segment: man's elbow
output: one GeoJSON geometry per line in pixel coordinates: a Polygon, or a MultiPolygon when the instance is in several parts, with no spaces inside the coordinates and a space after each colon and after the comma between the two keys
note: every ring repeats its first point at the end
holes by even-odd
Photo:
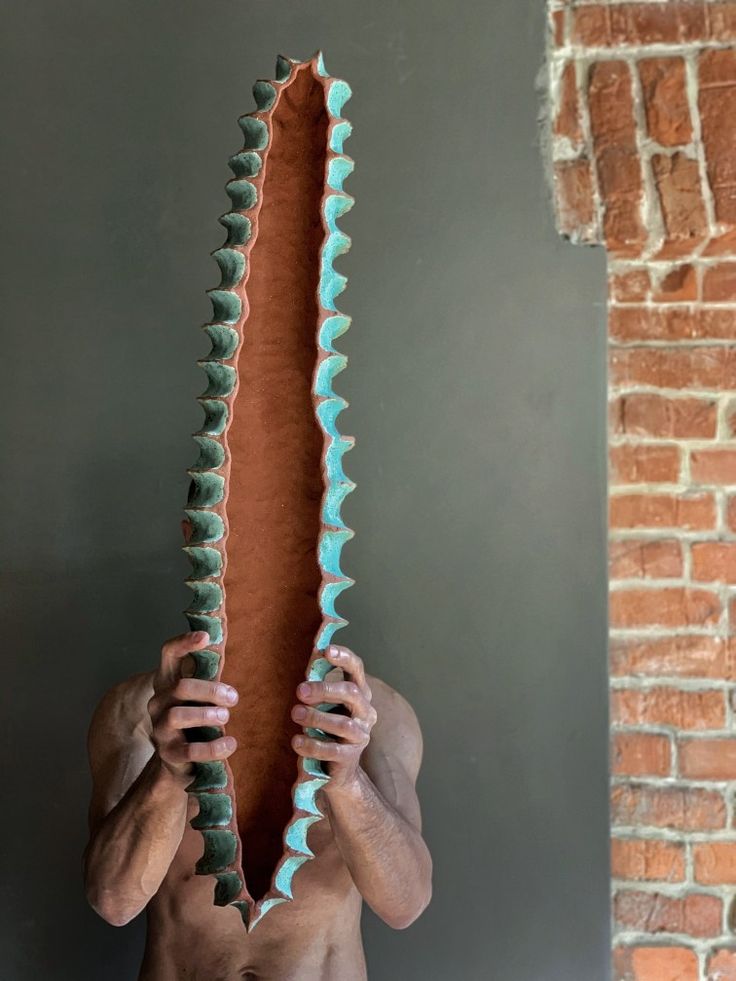
{"type": "Polygon", "coordinates": [[[116,927],[121,927],[126,925],[138,915],[141,909],[127,907],[109,895],[99,894],[87,889],[87,899],[92,909],[104,920],[109,924],[116,927]]]}
{"type": "Polygon", "coordinates": [[[411,903],[406,903],[402,908],[394,910],[382,917],[385,923],[393,929],[398,930],[404,930],[413,924],[429,905],[432,895],[432,885],[430,879],[425,885],[419,895],[415,897],[411,903]]]}

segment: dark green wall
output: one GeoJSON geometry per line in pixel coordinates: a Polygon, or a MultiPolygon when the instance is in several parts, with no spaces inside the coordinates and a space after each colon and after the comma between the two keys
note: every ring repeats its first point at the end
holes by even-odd
{"type": "Polygon", "coordinates": [[[3,742],[5,785],[16,791],[2,812],[2,976],[9,981],[123,981],[134,977],[142,943],[142,923],[116,931],[86,909],[79,875],[88,788],[84,742],[88,718],[102,690],[125,675],[154,665],[161,640],[184,628],[186,562],[180,551],[179,522],[200,414],[194,398],[204,385],[194,360],[208,348],[197,327],[210,315],[204,291],[218,278],[208,253],[221,243],[228,156],[240,146],[236,116],[252,108],[251,82],[271,75],[277,50],[302,59],[321,46],[329,71],[351,81],[355,209],[341,224],[354,238],[343,305],[355,323],[340,345],[352,360],[338,387],[352,403],[340,425],[359,440],[346,465],[359,486],[344,510],[357,535],[345,552],[345,567],[358,583],[341,601],[352,625],[340,636],[414,703],[425,730],[426,760],[420,788],[436,870],[433,905],[410,930],[394,933],[368,916],[365,933],[371,980],[494,979],[501,981],[601,981],[607,974],[606,691],[604,255],[560,242],[554,232],[537,141],[535,78],[543,58],[542,0],[419,0],[318,2],[26,0],[4,5],[1,50],[3,379],[3,742]]]}

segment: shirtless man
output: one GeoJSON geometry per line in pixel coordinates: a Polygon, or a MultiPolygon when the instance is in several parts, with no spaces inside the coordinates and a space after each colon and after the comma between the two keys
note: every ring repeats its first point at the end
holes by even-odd
{"type": "Polygon", "coordinates": [[[311,828],[308,841],[316,857],[302,867],[295,880],[294,901],[276,907],[247,935],[237,908],[213,906],[214,877],[194,875],[195,863],[202,853],[202,836],[187,823],[198,812],[196,798],[187,794],[193,761],[224,760],[237,749],[231,735],[209,742],[186,742],[184,728],[225,723],[239,695],[229,685],[187,678],[187,652],[207,647],[208,634],[196,631],[165,642],[158,669],[127,680],[108,691],[97,708],[90,727],[89,750],[93,781],[89,839],[84,858],[85,886],[90,905],[108,922],[121,927],[146,908],[149,928],[139,981],[360,981],[367,977],[360,928],[362,899],[390,926],[399,930],[410,925],[426,907],[431,895],[431,858],[422,837],[420,811],[415,789],[422,753],[421,733],[414,711],[398,693],[378,679],[365,674],[361,658],[346,648],[332,645],[327,653],[335,668],[323,682],[304,683],[297,688],[292,717],[298,724],[317,727],[339,738],[331,743],[295,735],[292,745],[297,754],[327,761],[331,779],[319,793],[318,803],[326,817],[311,828]],[[314,707],[323,701],[340,704],[348,715],[320,712],[314,707]]]}

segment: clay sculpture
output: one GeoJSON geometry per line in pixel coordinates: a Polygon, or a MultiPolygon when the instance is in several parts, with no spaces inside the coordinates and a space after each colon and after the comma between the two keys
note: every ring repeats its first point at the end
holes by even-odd
{"type": "MultiPolygon", "coordinates": [[[[209,650],[192,654],[197,678],[222,679],[240,691],[226,730],[238,739],[238,749],[226,763],[197,764],[189,790],[199,798],[199,813],[190,823],[202,833],[204,849],[195,872],[215,876],[214,903],[237,907],[249,932],[274,906],[291,900],[293,875],[313,855],[307,843],[308,828],[322,817],[315,796],[329,778],[320,761],[299,759],[289,743],[299,729],[289,716],[300,680],[321,680],[331,668],[323,654],[334,633],[344,623],[335,610],[335,598],[352,582],[341,570],[339,553],[352,534],[341,518],[341,503],[354,486],[345,475],[341,460],[354,441],[338,432],[335,419],[347,403],[333,392],[333,379],[347,364],[333,343],[349,327],[349,318],[337,311],[335,303],[347,280],[332,267],[335,258],[349,249],[350,241],[335,223],[354,203],[342,186],[354,163],[342,151],[352,126],[339,115],[351,91],[345,82],[328,76],[320,52],[304,63],[278,57],[275,80],[255,82],[256,110],[239,118],[245,146],[228,161],[235,176],[226,186],[233,208],[219,219],[227,230],[227,241],[212,254],[221,270],[220,286],[209,291],[214,317],[204,327],[213,347],[201,363],[208,385],[200,400],[204,413],[186,512],[192,532],[185,549],[192,563],[191,604],[186,614],[192,629],[210,632],[209,650]]],[[[216,739],[222,728],[200,728],[189,738],[216,739]]]]}

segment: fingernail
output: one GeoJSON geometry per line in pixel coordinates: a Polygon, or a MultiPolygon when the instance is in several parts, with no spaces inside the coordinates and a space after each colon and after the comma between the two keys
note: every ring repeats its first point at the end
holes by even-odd
{"type": "Polygon", "coordinates": [[[228,720],[229,716],[229,711],[225,708],[216,708],[216,715],[217,719],[224,722],[228,720]]]}
{"type": "Polygon", "coordinates": [[[227,701],[231,703],[235,703],[238,698],[238,694],[236,690],[229,687],[224,690],[224,696],[227,701]]]}
{"type": "Polygon", "coordinates": [[[293,740],[293,744],[295,747],[299,747],[303,745],[304,743],[304,738],[301,736],[296,736],[293,740]]]}
{"type": "Polygon", "coordinates": [[[310,685],[306,683],[303,683],[298,686],[298,693],[301,697],[305,697],[309,696],[311,690],[310,685]]]}
{"type": "Polygon", "coordinates": [[[330,646],[328,653],[330,658],[337,660],[342,657],[342,652],[335,646],[330,646]]]}
{"type": "Polygon", "coordinates": [[[209,635],[207,631],[196,631],[193,635],[194,641],[198,643],[201,642],[209,642],[209,635]]]}
{"type": "Polygon", "coordinates": [[[307,715],[307,711],[305,707],[301,706],[296,706],[293,710],[293,718],[298,721],[303,721],[307,715]]]}

